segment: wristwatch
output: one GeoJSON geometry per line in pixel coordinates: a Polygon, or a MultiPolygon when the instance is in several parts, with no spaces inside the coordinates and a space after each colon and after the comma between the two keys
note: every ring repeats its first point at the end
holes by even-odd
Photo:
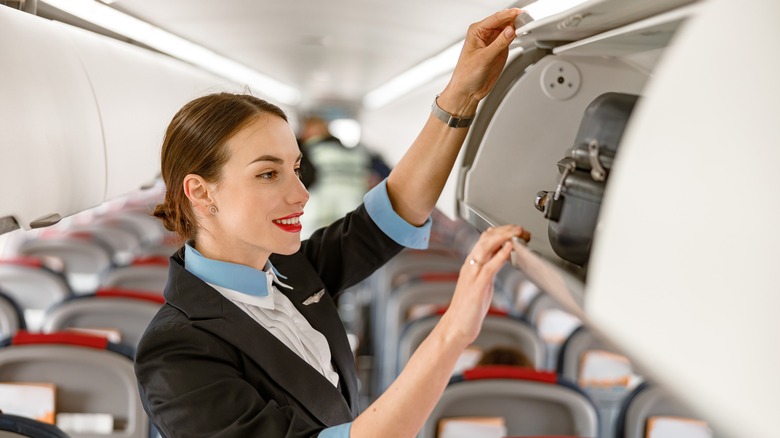
{"type": "Polygon", "coordinates": [[[432,104],[431,108],[432,114],[447,125],[448,127],[461,128],[469,127],[472,123],[475,117],[464,118],[460,118],[453,115],[444,110],[438,106],[437,101],[439,94],[437,94],[432,104]]]}

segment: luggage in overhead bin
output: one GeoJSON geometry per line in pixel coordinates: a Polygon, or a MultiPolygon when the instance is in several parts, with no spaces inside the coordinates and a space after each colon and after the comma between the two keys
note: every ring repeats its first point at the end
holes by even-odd
{"type": "Polygon", "coordinates": [[[586,108],[573,145],[567,152],[566,156],[557,163],[560,175],[558,186],[555,191],[541,191],[536,194],[535,205],[549,219],[548,234],[551,245],[556,254],[566,260],[583,267],[587,265],[599,210],[610,170],[624,130],[639,96],[619,93],[605,93],[593,100],[586,108]]]}

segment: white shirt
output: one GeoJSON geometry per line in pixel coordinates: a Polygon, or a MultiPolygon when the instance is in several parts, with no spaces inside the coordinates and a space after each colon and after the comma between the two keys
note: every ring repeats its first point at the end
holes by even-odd
{"type": "Polygon", "coordinates": [[[331,382],[334,386],[338,386],[339,376],[332,366],[330,349],[326,337],[313,328],[287,297],[277,289],[277,285],[291,289],[292,287],[281,282],[275,274],[269,267],[265,272],[268,283],[268,295],[263,297],[257,297],[209,283],[213,287],[229,300],[235,304],[300,357],[331,382]]]}

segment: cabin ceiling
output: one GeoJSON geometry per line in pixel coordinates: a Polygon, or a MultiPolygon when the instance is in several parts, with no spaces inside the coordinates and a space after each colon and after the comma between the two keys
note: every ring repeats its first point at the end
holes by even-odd
{"type": "Polygon", "coordinates": [[[469,24],[513,3],[507,0],[396,0],[388,1],[366,0],[289,0],[117,0],[111,6],[246,65],[268,76],[298,88],[302,95],[302,110],[329,107],[355,111],[365,94],[427,58],[440,52],[464,37],[469,24]]]}

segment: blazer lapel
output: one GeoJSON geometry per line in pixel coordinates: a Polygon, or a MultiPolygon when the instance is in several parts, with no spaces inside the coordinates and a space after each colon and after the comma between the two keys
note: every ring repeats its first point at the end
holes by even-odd
{"type": "Polygon", "coordinates": [[[272,256],[272,262],[282,275],[286,275],[286,272],[294,273],[285,282],[294,288],[292,290],[284,288],[280,289],[291,301],[299,312],[305,317],[312,327],[324,335],[328,340],[333,362],[340,377],[340,381],[346,390],[347,397],[354,416],[359,412],[358,399],[357,377],[354,358],[342,323],[335,304],[314,270],[305,258],[299,254],[291,256],[272,256]]]}
{"type": "Polygon", "coordinates": [[[185,312],[195,326],[205,329],[239,348],[278,384],[327,427],[352,421],[353,415],[342,394],[323,376],[248,315],[204,282],[184,269],[182,259],[176,255],[171,260],[169,278],[175,279],[166,286],[165,296],[167,302],[185,312]]]}

